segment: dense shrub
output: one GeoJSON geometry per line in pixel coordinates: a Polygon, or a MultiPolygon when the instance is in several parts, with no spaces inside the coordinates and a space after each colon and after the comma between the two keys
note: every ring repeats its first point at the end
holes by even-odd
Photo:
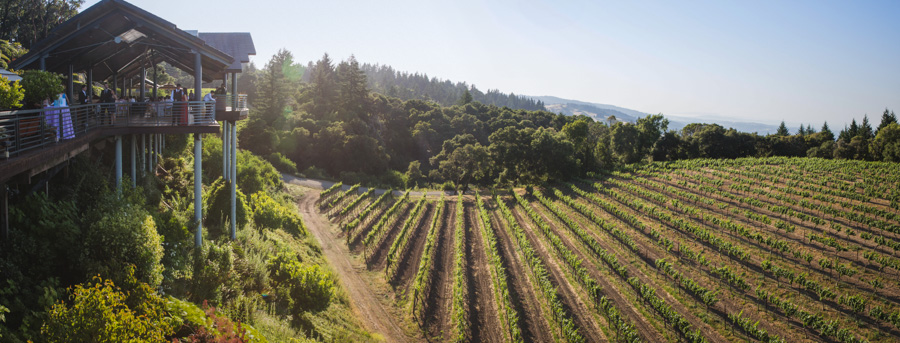
{"type": "Polygon", "coordinates": [[[112,280],[95,277],[92,282],[78,285],[70,289],[71,305],[61,302],[53,306],[48,319],[41,328],[41,335],[49,342],[163,342],[166,336],[174,331],[166,318],[165,303],[148,284],[137,282],[132,273],[134,269],[126,268],[124,283],[129,284],[130,291],[126,291],[116,286],[112,280]]]}
{"type": "Polygon", "coordinates": [[[85,244],[82,261],[89,275],[103,275],[112,280],[121,283],[125,276],[121,273],[127,265],[134,265],[137,279],[150,285],[155,288],[159,286],[162,280],[162,272],[163,268],[160,262],[163,254],[160,236],[157,231],[155,221],[144,209],[132,204],[125,204],[109,211],[98,221],[92,224],[85,236],[85,244]]]}
{"type": "Polygon", "coordinates": [[[288,232],[306,235],[306,228],[300,216],[296,214],[294,210],[274,200],[265,193],[259,192],[251,195],[251,211],[253,220],[257,227],[261,229],[265,228],[276,229],[280,228],[288,232]]]}
{"type": "Polygon", "coordinates": [[[295,163],[289,159],[279,152],[275,152],[267,156],[267,161],[271,163],[278,171],[294,175],[297,174],[297,167],[295,163]]]}
{"type": "Polygon", "coordinates": [[[57,94],[64,92],[62,75],[50,72],[38,70],[26,70],[23,74],[20,83],[24,91],[24,99],[26,107],[30,107],[39,106],[44,99],[56,99],[57,94]]]}
{"type": "Polygon", "coordinates": [[[237,290],[234,269],[234,262],[231,245],[225,244],[220,246],[209,241],[200,248],[196,249],[194,254],[193,275],[191,283],[191,299],[196,302],[209,301],[217,305],[223,304],[226,300],[234,297],[237,290]]]}
{"type": "Polygon", "coordinates": [[[271,164],[257,156],[247,151],[239,151],[238,156],[237,174],[238,178],[238,187],[247,194],[251,194],[262,191],[280,190],[283,185],[281,175],[271,164]]]}
{"type": "Polygon", "coordinates": [[[7,78],[0,76],[0,110],[17,108],[22,106],[21,102],[24,98],[24,91],[18,82],[10,83],[7,78]]]}
{"type": "Polygon", "coordinates": [[[278,291],[281,298],[289,299],[292,314],[299,316],[306,312],[317,312],[326,309],[330,304],[334,291],[334,283],[331,274],[317,265],[303,265],[295,256],[285,253],[281,253],[269,261],[269,267],[272,278],[278,285],[278,291]]]}
{"type": "MultiPolygon", "coordinates": [[[[214,236],[224,235],[229,236],[228,218],[231,216],[231,181],[219,178],[209,186],[209,191],[206,197],[207,209],[205,220],[210,233],[214,236]]],[[[238,229],[244,226],[247,222],[247,213],[245,197],[243,193],[238,190],[236,193],[236,225],[238,229]]]]}

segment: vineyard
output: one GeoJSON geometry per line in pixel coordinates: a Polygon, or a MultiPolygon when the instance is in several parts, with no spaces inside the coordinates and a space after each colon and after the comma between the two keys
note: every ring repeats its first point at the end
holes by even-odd
{"type": "Polygon", "coordinates": [[[427,198],[407,192],[362,192],[357,184],[344,191],[339,184],[320,193],[319,210],[337,224],[351,252],[362,256],[369,270],[380,272],[392,290],[398,308],[433,342],[746,342],[898,342],[900,333],[900,164],[810,159],[768,158],[728,160],[695,160],[637,165],[625,170],[591,174],[591,178],[537,188],[427,198]]]}

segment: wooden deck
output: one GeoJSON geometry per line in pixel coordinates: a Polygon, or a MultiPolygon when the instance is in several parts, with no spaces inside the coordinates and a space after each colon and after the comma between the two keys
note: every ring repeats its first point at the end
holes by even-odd
{"type": "MultiPolygon", "coordinates": [[[[220,132],[220,126],[216,120],[217,114],[212,103],[192,102],[191,103],[162,105],[167,107],[168,112],[161,110],[157,112],[148,106],[140,106],[118,105],[114,114],[100,115],[100,105],[87,105],[26,111],[0,112],[0,125],[6,132],[6,147],[10,152],[10,158],[4,159],[0,158],[0,183],[4,183],[16,177],[28,182],[30,178],[71,158],[88,149],[93,142],[117,135],[146,134],[216,134],[220,132]],[[46,123],[62,122],[59,115],[64,112],[68,116],[63,124],[54,126],[46,123]],[[189,117],[178,112],[179,108],[189,109],[189,117]],[[186,123],[184,118],[189,118],[186,123]]],[[[231,111],[218,111],[226,116],[240,118],[242,112],[245,119],[247,110],[231,111]]]]}

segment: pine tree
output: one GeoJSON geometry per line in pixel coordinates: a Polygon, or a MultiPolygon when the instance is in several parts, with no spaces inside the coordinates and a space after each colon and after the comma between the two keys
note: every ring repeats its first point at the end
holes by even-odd
{"type": "Polygon", "coordinates": [[[472,96],[468,89],[466,89],[463,94],[459,99],[457,104],[460,105],[465,105],[471,103],[473,100],[472,96]]]}
{"type": "Polygon", "coordinates": [[[801,124],[799,129],[797,133],[798,135],[803,136],[807,134],[806,129],[804,124],[801,124]]]}
{"type": "Polygon", "coordinates": [[[365,120],[367,105],[369,91],[367,87],[367,79],[366,75],[360,68],[355,56],[351,55],[348,61],[342,62],[338,68],[338,77],[341,88],[340,100],[342,109],[349,118],[356,117],[365,120]]]}
{"type": "Polygon", "coordinates": [[[835,139],[834,133],[831,131],[826,121],[823,125],[820,131],[822,135],[823,139],[824,139],[828,141],[834,141],[835,139]]]}
{"type": "Polygon", "coordinates": [[[870,140],[874,137],[873,130],[868,120],[866,115],[863,120],[862,124],[859,129],[860,130],[857,134],[861,136],[866,140],[870,140]]]}
{"type": "Polygon", "coordinates": [[[338,87],[334,69],[330,58],[326,52],[321,59],[317,61],[314,68],[312,78],[313,85],[312,90],[313,105],[312,114],[318,119],[324,119],[334,111],[338,100],[338,87]]]}
{"type": "Polygon", "coordinates": [[[850,126],[847,132],[850,138],[857,136],[859,132],[859,127],[854,118],[852,121],[850,126]]]}
{"type": "Polygon", "coordinates": [[[790,135],[789,131],[786,126],[784,121],[782,121],[775,134],[777,136],[786,136],[790,135]]]}
{"type": "Polygon", "coordinates": [[[883,128],[893,123],[897,123],[897,119],[893,112],[888,112],[890,111],[886,108],[881,119],[881,122],[877,129],[879,132],[883,128]]]}

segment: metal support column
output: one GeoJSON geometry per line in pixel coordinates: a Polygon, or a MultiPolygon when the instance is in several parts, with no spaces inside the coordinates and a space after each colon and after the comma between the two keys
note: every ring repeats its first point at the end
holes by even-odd
{"type": "Polygon", "coordinates": [[[231,160],[230,165],[231,170],[229,174],[231,178],[231,234],[232,240],[236,240],[236,179],[237,181],[236,172],[236,127],[234,122],[229,124],[230,132],[230,136],[229,141],[231,153],[229,155],[231,160]]]}
{"type": "Polygon", "coordinates": [[[122,174],[122,140],[121,135],[115,135],[115,169],[116,187],[117,191],[121,192],[122,174]]]}
{"type": "Polygon", "coordinates": [[[112,92],[114,94],[118,97],[120,97],[118,89],[118,77],[117,73],[113,73],[112,92]]]}
{"type": "Polygon", "coordinates": [[[0,219],[0,235],[2,238],[3,243],[9,242],[9,224],[8,220],[9,216],[8,209],[8,189],[6,184],[0,184],[0,216],[3,216],[0,219]]]}
{"type": "Polygon", "coordinates": [[[154,97],[158,97],[158,76],[157,67],[155,64],[153,67],[153,91],[152,96],[154,97]]]}
{"type": "MultiPolygon", "coordinates": [[[[201,100],[200,96],[202,95],[202,56],[199,51],[195,51],[195,59],[194,63],[195,67],[194,83],[194,88],[195,100],[201,100]]],[[[189,118],[189,122],[193,122],[190,120],[189,118]]]]}
{"type": "Polygon", "coordinates": [[[237,108],[238,103],[237,82],[237,77],[235,72],[232,72],[231,75],[232,83],[231,83],[232,105],[233,106],[231,106],[233,110],[237,108]]]}
{"type": "Polygon", "coordinates": [[[150,134],[149,137],[149,142],[150,146],[149,151],[149,159],[148,172],[154,173],[155,167],[156,150],[155,146],[156,134],[150,134]]]}
{"type": "Polygon", "coordinates": [[[139,93],[140,99],[138,99],[138,102],[143,102],[146,97],[146,67],[142,67],[140,72],[141,76],[140,85],[140,91],[139,93]]]}
{"type": "Polygon", "coordinates": [[[132,134],[130,139],[131,143],[131,166],[130,170],[131,172],[132,186],[136,188],[136,180],[137,176],[136,167],[136,156],[137,152],[136,135],[132,134]]]}
{"type": "Polygon", "coordinates": [[[45,71],[46,71],[46,55],[42,55],[39,59],[39,66],[40,70],[45,71]]]}
{"type": "Polygon", "coordinates": [[[88,67],[87,74],[87,82],[88,87],[87,89],[89,97],[90,95],[90,100],[92,103],[93,99],[93,74],[92,70],[92,65],[88,67]]]}
{"type": "Polygon", "coordinates": [[[195,240],[195,246],[199,248],[202,244],[202,185],[202,141],[201,134],[195,132],[194,137],[194,200],[195,214],[194,218],[196,223],[195,240]]]}
{"type": "Polygon", "coordinates": [[[75,100],[74,77],[74,66],[70,63],[68,67],[67,90],[67,102],[70,106],[75,104],[75,100]]]}
{"type": "Polygon", "coordinates": [[[229,162],[230,162],[229,157],[230,148],[229,143],[230,132],[229,125],[228,121],[223,121],[222,130],[222,149],[223,171],[223,179],[228,180],[230,171],[229,162]]]}
{"type": "Polygon", "coordinates": [[[141,134],[141,165],[142,175],[147,173],[146,172],[148,171],[147,158],[147,143],[146,134],[141,134]]]}

